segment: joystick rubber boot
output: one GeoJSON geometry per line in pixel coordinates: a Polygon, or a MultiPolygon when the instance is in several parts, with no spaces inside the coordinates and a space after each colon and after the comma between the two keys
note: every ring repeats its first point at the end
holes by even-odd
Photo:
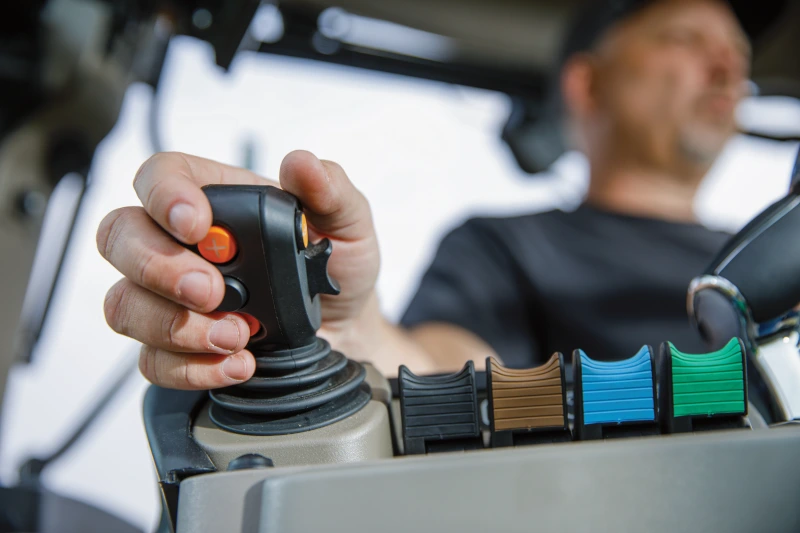
{"type": "Polygon", "coordinates": [[[262,435],[279,435],[310,430],[329,424],[346,417],[364,407],[371,397],[369,387],[362,386],[367,372],[362,365],[348,359],[339,352],[332,350],[326,341],[318,339],[314,346],[298,350],[281,350],[267,354],[257,354],[257,373],[253,378],[242,384],[210,392],[211,402],[210,419],[221,428],[240,433],[262,435]],[[287,372],[277,369],[295,351],[311,362],[287,372]]]}

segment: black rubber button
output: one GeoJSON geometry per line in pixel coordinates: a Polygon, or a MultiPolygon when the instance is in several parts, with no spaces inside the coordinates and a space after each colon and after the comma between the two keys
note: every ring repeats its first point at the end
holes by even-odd
{"type": "Polygon", "coordinates": [[[230,462],[227,468],[228,471],[273,467],[274,465],[272,460],[259,454],[246,454],[236,458],[230,462]]]}
{"type": "Polygon", "coordinates": [[[246,288],[241,282],[234,278],[225,276],[224,278],[225,286],[225,295],[220,305],[218,306],[217,311],[230,312],[237,311],[246,305],[248,298],[248,294],[246,288]]]}

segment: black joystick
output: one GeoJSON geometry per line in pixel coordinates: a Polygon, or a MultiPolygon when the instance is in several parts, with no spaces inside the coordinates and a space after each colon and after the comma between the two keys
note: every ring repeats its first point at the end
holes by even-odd
{"type": "Polygon", "coordinates": [[[339,285],[327,274],[327,263],[332,251],[332,243],[327,239],[309,245],[305,217],[297,199],[288,192],[269,186],[210,185],[203,188],[213,211],[213,224],[207,236],[195,246],[189,247],[219,268],[225,282],[226,292],[218,311],[244,313],[253,328],[258,328],[247,346],[256,358],[256,374],[245,383],[209,392],[211,399],[210,419],[221,428],[238,433],[258,435],[276,435],[301,432],[321,427],[351,415],[367,404],[371,397],[364,367],[332,349],[326,341],[317,337],[316,332],[321,324],[320,294],[339,294],[339,285]]]}

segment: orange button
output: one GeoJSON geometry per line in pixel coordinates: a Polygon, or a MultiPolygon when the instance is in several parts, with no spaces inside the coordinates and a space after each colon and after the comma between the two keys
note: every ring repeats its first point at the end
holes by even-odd
{"type": "Polygon", "coordinates": [[[237,244],[231,233],[227,230],[218,226],[212,226],[205,238],[198,243],[198,249],[201,255],[210,262],[219,264],[229,262],[236,256],[237,250],[237,244]]]}
{"type": "Polygon", "coordinates": [[[305,214],[301,214],[301,228],[303,243],[304,248],[308,246],[309,240],[307,222],[305,214]]]}
{"type": "Polygon", "coordinates": [[[250,331],[250,335],[251,337],[257,334],[261,330],[261,325],[259,321],[253,316],[247,313],[241,313],[235,313],[239,315],[245,320],[249,327],[250,331]]]}

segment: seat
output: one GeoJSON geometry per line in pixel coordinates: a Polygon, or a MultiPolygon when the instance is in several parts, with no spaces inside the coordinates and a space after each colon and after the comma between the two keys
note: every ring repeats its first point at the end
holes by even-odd
{"type": "Polygon", "coordinates": [[[575,419],[574,426],[575,439],[583,440],[599,439],[614,436],[653,434],[658,433],[658,424],[656,394],[655,361],[652,348],[645,345],[631,358],[618,361],[599,361],[591,359],[583,350],[574,350],[573,356],[575,419]]]}
{"type": "Polygon", "coordinates": [[[721,350],[700,354],[689,354],[679,351],[670,341],[662,344],[659,354],[659,371],[660,405],[662,429],[665,433],[687,432],[708,429],[739,427],[747,427],[746,415],[748,402],[747,395],[746,350],[741,339],[733,337],[721,350]]]}
{"type": "Polygon", "coordinates": [[[416,376],[404,365],[400,366],[398,377],[398,384],[405,455],[442,451],[464,450],[481,448],[483,444],[480,429],[475,373],[473,361],[468,361],[462,370],[454,374],[438,376],[416,376]]]}
{"type": "Polygon", "coordinates": [[[538,367],[527,369],[511,369],[503,366],[493,358],[489,357],[486,362],[487,390],[492,447],[499,447],[542,442],[557,442],[571,439],[567,416],[564,359],[562,354],[557,352],[544,364],[538,367]]]}

